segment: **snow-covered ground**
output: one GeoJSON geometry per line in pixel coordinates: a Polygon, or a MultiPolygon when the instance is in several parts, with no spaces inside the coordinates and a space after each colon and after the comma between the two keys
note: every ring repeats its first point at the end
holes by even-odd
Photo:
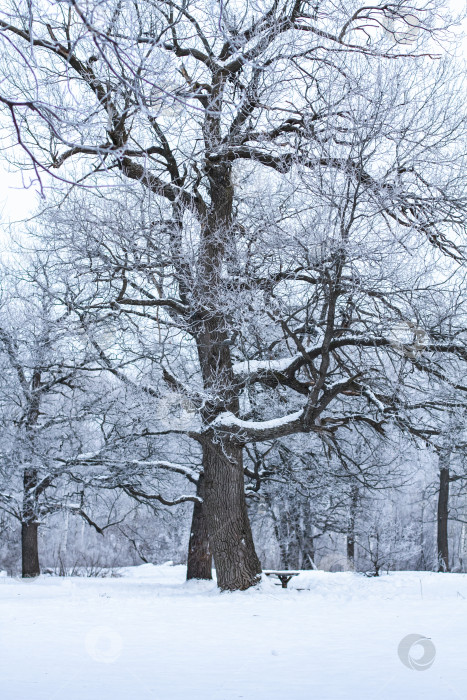
{"type": "MultiPolygon", "coordinates": [[[[0,700],[234,700],[278,700],[467,699],[467,575],[406,572],[371,579],[352,573],[305,572],[293,580],[285,591],[266,580],[257,591],[220,594],[212,583],[184,582],[184,567],[146,565],[122,570],[122,578],[95,579],[42,577],[34,582],[24,582],[0,576],[0,700]],[[410,633],[428,637],[424,663],[436,653],[432,666],[422,671],[409,669],[399,658],[398,645],[410,633]]],[[[416,663],[423,651],[419,644],[410,649],[406,643],[405,655],[416,663]]]]}

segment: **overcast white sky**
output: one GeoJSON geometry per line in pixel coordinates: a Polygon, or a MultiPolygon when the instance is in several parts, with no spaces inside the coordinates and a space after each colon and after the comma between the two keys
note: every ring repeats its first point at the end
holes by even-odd
{"type": "MultiPolygon", "coordinates": [[[[39,201],[40,202],[37,181],[34,181],[34,175],[33,171],[29,171],[22,174],[17,170],[12,170],[0,159],[0,228],[5,229],[10,222],[21,221],[28,217],[36,208],[39,201]]],[[[451,0],[450,5],[459,10],[467,9],[467,0],[451,0]]],[[[467,35],[467,19],[464,23],[464,30],[467,35]]],[[[467,39],[464,46],[467,53],[467,39]]]]}
{"type": "Polygon", "coordinates": [[[28,213],[33,211],[37,205],[39,198],[36,183],[29,184],[32,179],[33,173],[26,173],[23,178],[19,170],[8,172],[6,164],[0,164],[0,222],[6,223],[17,220],[23,220],[28,213]],[[25,185],[29,185],[27,189],[25,185]]]}

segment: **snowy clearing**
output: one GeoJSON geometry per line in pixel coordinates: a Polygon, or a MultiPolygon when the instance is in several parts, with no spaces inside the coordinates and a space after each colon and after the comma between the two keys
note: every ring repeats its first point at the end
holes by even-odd
{"type": "MultiPolygon", "coordinates": [[[[242,593],[219,593],[213,582],[184,583],[185,567],[147,565],[120,570],[122,577],[100,579],[43,577],[31,583],[0,576],[0,697],[4,700],[177,700],[188,697],[210,700],[269,700],[274,697],[290,700],[322,700],[388,698],[458,699],[467,697],[466,631],[467,611],[467,575],[418,572],[395,573],[374,579],[351,573],[304,572],[292,580],[287,591],[266,579],[258,589],[242,593]],[[433,665],[422,672],[405,667],[398,656],[398,643],[410,633],[430,637],[437,653],[433,665]]],[[[416,662],[423,650],[414,646],[410,654],[416,662]]]]}

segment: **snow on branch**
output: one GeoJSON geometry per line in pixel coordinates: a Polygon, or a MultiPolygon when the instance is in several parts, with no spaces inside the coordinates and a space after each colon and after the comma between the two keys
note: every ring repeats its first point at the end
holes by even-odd
{"type": "MultiPolygon", "coordinates": [[[[270,360],[248,360],[234,363],[232,368],[234,374],[242,384],[257,382],[271,386],[284,385],[304,395],[308,395],[310,383],[298,381],[295,377],[296,372],[308,363],[320,357],[324,352],[322,344],[307,348],[305,353],[297,353],[289,357],[270,360]]],[[[377,335],[357,335],[353,334],[333,339],[329,346],[329,351],[347,347],[372,348],[395,348],[395,339],[377,335]]],[[[435,352],[454,355],[465,361],[467,360],[467,351],[465,347],[459,344],[450,342],[442,343],[424,343],[423,352],[435,352]]],[[[399,343],[396,350],[403,353],[416,364],[418,350],[410,343],[399,343]]],[[[380,410],[384,410],[384,406],[370,391],[365,389],[364,393],[370,401],[380,410]]]]}
{"type": "Polygon", "coordinates": [[[113,467],[118,469],[133,468],[147,470],[161,469],[177,473],[184,476],[191,482],[197,484],[199,477],[199,473],[181,464],[160,460],[123,460],[107,459],[100,456],[97,452],[95,455],[89,454],[84,454],[77,457],[71,465],[69,462],[68,466],[90,465],[105,466],[113,467]]]}
{"type": "Polygon", "coordinates": [[[368,399],[379,411],[383,412],[385,411],[386,407],[376,396],[372,390],[368,387],[364,386],[362,391],[363,395],[367,397],[368,399]]]}
{"type": "Polygon", "coordinates": [[[267,421],[247,421],[239,418],[229,411],[224,412],[217,416],[214,421],[210,424],[208,429],[213,429],[229,433],[234,434],[242,441],[260,441],[289,435],[303,430],[302,421],[304,413],[303,409],[279,418],[274,419],[267,421]]]}
{"type": "Polygon", "coordinates": [[[235,375],[242,375],[259,374],[265,372],[285,372],[293,368],[295,362],[303,357],[301,354],[296,354],[290,357],[282,358],[271,360],[249,360],[235,363],[232,368],[235,375]]]}

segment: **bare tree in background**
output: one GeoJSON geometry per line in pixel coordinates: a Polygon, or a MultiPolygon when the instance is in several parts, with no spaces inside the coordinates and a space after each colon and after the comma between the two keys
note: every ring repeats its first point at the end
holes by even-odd
{"type": "Polygon", "coordinates": [[[2,369],[0,384],[2,464],[2,475],[4,482],[0,496],[0,507],[21,522],[22,560],[22,576],[26,578],[39,576],[38,526],[47,515],[67,506],[65,496],[58,498],[56,490],[63,472],[56,457],[70,454],[76,446],[73,424],[79,417],[79,395],[84,396],[85,389],[82,371],[89,361],[84,346],[78,342],[73,343],[73,333],[68,312],[56,308],[47,291],[20,280],[6,279],[4,274],[2,306],[0,310],[0,358],[2,369]],[[69,352],[71,344],[75,346],[73,356],[69,352]]]}

